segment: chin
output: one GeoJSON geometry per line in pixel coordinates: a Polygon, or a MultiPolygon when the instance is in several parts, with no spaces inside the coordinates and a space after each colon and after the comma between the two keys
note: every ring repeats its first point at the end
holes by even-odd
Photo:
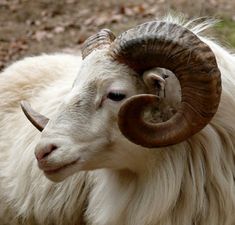
{"type": "Polygon", "coordinates": [[[50,171],[44,171],[44,175],[50,180],[54,182],[61,182],[67,178],[80,171],[80,169],[75,166],[71,166],[67,168],[58,169],[60,170],[50,171]]]}
{"type": "Polygon", "coordinates": [[[53,174],[49,174],[45,172],[44,171],[44,175],[51,181],[57,183],[64,181],[68,176],[65,176],[58,173],[56,174],[51,175],[53,174]]]}

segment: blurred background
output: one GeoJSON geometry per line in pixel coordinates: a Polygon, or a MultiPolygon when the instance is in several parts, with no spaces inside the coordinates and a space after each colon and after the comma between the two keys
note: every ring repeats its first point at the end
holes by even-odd
{"type": "Polygon", "coordinates": [[[216,38],[224,45],[229,48],[235,48],[235,0],[151,0],[106,0],[100,1],[96,0],[0,0],[0,69],[2,69],[14,61],[23,57],[45,53],[54,52],[77,52],[86,38],[102,28],[110,28],[116,35],[125,30],[133,26],[157,17],[161,17],[171,11],[183,13],[188,18],[205,17],[221,19],[221,21],[209,34],[216,38]]]}

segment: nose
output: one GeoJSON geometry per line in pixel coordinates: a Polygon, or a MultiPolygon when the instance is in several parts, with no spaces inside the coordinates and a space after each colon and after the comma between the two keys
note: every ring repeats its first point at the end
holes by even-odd
{"type": "Polygon", "coordinates": [[[41,145],[36,147],[35,154],[36,157],[38,161],[42,161],[41,160],[46,158],[47,157],[54,151],[58,148],[56,145],[52,144],[44,144],[46,145],[41,145]]]}

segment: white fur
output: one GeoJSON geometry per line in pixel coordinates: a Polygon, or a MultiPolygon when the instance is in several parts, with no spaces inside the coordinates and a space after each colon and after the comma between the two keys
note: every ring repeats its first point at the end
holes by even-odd
{"type": "MultiPolygon", "coordinates": [[[[110,90],[124,92],[128,97],[139,93],[150,92],[143,82],[133,71],[122,65],[110,61],[105,49],[94,51],[82,62],[80,56],[61,54],[39,56],[25,59],[10,66],[0,76],[0,219],[0,225],[80,225],[84,224],[97,225],[229,225],[235,224],[235,186],[234,182],[235,170],[234,162],[235,152],[235,57],[210,39],[200,37],[214,51],[222,76],[223,91],[219,109],[212,121],[200,132],[184,142],[173,146],[159,149],[147,149],[129,142],[119,131],[116,122],[120,104],[105,97],[110,90]],[[52,119],[41,135],[28,121],[20,110],[19,104],[20,100],[28,100],[36,110],[52,119]],[[34,153],[39,151],[49,143],[55,143],[60,147],[47,158],[43,169],[60,167],[79,157],[77,163],[55,174],[44,176],[43,171],[38,168],[34,153]],[[61,182],[54,183],[48,179],[61,182]]],[[[208,27],[208,22],[191,28],[196,34],[208,27]]],[[[175,95],[169,96],[167,92],[168,100],[167,105],[176,109],[178,105],[170,101],[172,96],[179,101],[175,95]]],[[[166,20],[182,24],[181,20],[169,16],[166,20]]],[[[172,86],[170,81],[166,87],[166,91],[172,86]]],[[[186,25],[192,27],[192,22],[186,25]]]]}

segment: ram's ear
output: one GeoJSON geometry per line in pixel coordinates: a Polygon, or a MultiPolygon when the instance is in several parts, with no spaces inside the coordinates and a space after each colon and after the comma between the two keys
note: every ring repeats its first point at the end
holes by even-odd
{"type": "Polygon", "coordinates": [[[165,80],[168,76],[165,72],[165,70],[160,68],[152,71],[148,71],[143,74],[143,80],[148,89],[149,93],[154,94],[160,95],[159,96],[159,97],[163,97],[161,96],[164,92],[166,82],[165,81],[165,80]]]}

